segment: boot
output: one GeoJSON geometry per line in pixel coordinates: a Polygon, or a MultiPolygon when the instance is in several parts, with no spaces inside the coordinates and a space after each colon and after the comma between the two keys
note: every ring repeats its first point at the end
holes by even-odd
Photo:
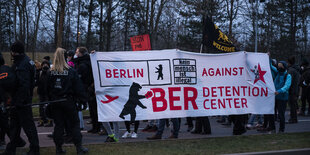
{"type": "Polygon", "coordinates": [[[62,146],[56,146],[56,155],[66,154],[66,151],[62,149],[62,146]]]}
{"type": "Polygon", "coordinates": [[[80,155],[88,153],[89,150],[86,148],[82,147],[82,145],[81,144],[77,144],[76,147],[77,154],[80,155]]]}
{"type": "Polygon", "coordinates": [[[152,140],[161,139],[162,138],[161,135],[158,135],[156,134],[150,137],[147,137],[148,140],[152,140]]]}
{"type": "Polygon", "coordinates": [[[37,127],[43,127],[44,125],[44,121],[43,120],[39,120],[37,127]]]}
{"type": "Polygon", "coordinates": [[[53,121],[52,120],[48,120],[47,124],[44,125],[44,127],[53,127],[53,121]]]}

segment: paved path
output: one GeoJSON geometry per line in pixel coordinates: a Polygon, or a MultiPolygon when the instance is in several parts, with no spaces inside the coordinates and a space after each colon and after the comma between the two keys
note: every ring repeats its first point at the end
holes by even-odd
{"type": "MultiPolygon", "coordinates": [[[[202,135],[192,134],[186,131],[188,126],[185,125],[185,119],[182,119],[180,132],[179,139],[194,139],[212,137],[217,137],[232,136],[232,127],[226,127],[216,122],[217,118],[215,117],[209,117],[210,123],[211,123],[212,133],[211,135],[202,135]]],[[[286,131],[284,131],[288,133],[305,132],[310,132],[310,117],[304,116],[306,117],[299,117],[299,123],[295,124],[286,124],[286,131]]],[[[86,123],[90,119],[85,119],[85,128],[82,132],[83,136],[83,144],[93,144],[104,143],[107,136],[100,136],[97,134],[91,134],[86,132],[92,127],[86,123]]],[[[54,146],[52,139],[47,137],[47,135],[52,133],[53,129],[52,127],[37,127],[38,131],[40,144],[41,147],[47,147],[54,146]]],[[[143,132],[140,131],[146,126],[146,122],[141,121],[137,139],[120,139],[120,142],[128,142],[149,141],[145,138],[151,136],[155,133],[143,132]]],[[[267,134],[265,133],[261,133],[254,130],[249,130],[243,135],[252,135],[267,134]]],[[[123,122],[120,122],[120,136],[125,132],[125,126],[123,122]]],[[[166,128],[163,135],[163,139],[170,135],[170,129],[166,128]]],[[[26,141],[27,139],[25,135],[22,131],[22,136],[26,141]]],[[[276,123],[278,129],[280,123],[276,123]]],[[[286,119],[290,118],[286,114],[286,119]]],[[[3,145],[0,149],[4,149],[3,145]]],[[[65,145],[70,145],[69,143],[65,145]]],[[[25,146],[28,147],[28,144],[25,146]]],[[[6,141],[8,142],[8,138],[6,141]]]]}

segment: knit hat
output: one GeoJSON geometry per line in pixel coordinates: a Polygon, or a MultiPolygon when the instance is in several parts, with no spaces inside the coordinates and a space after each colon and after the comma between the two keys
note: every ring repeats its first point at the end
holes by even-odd
{"type": "Polygon", "coordinates": [[[24,53],[25,52],[24,45],[21,41],[17,41],[13,43],[11,47],[11,51],[15,53],[24,53]]]}

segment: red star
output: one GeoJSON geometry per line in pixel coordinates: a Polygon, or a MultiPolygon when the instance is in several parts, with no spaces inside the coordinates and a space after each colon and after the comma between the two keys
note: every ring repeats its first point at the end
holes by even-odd
{"type": "Polygon", "coordinates": [[[259,80],[260,80],[266,84],[266,83],[263,76],[265,75],[267,71],[262,71],[259,63],[258,64],[258,68],[259,78],[257,78],[254,80],[254,84],[259,80]]]}

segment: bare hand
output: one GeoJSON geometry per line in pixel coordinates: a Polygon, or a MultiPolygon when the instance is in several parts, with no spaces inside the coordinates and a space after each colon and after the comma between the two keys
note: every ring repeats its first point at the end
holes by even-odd
{"type": "Polygon", "coordinates": [[[276,91],[275,94],[276,95],[278,95],[280,93],[276,91]]]}

